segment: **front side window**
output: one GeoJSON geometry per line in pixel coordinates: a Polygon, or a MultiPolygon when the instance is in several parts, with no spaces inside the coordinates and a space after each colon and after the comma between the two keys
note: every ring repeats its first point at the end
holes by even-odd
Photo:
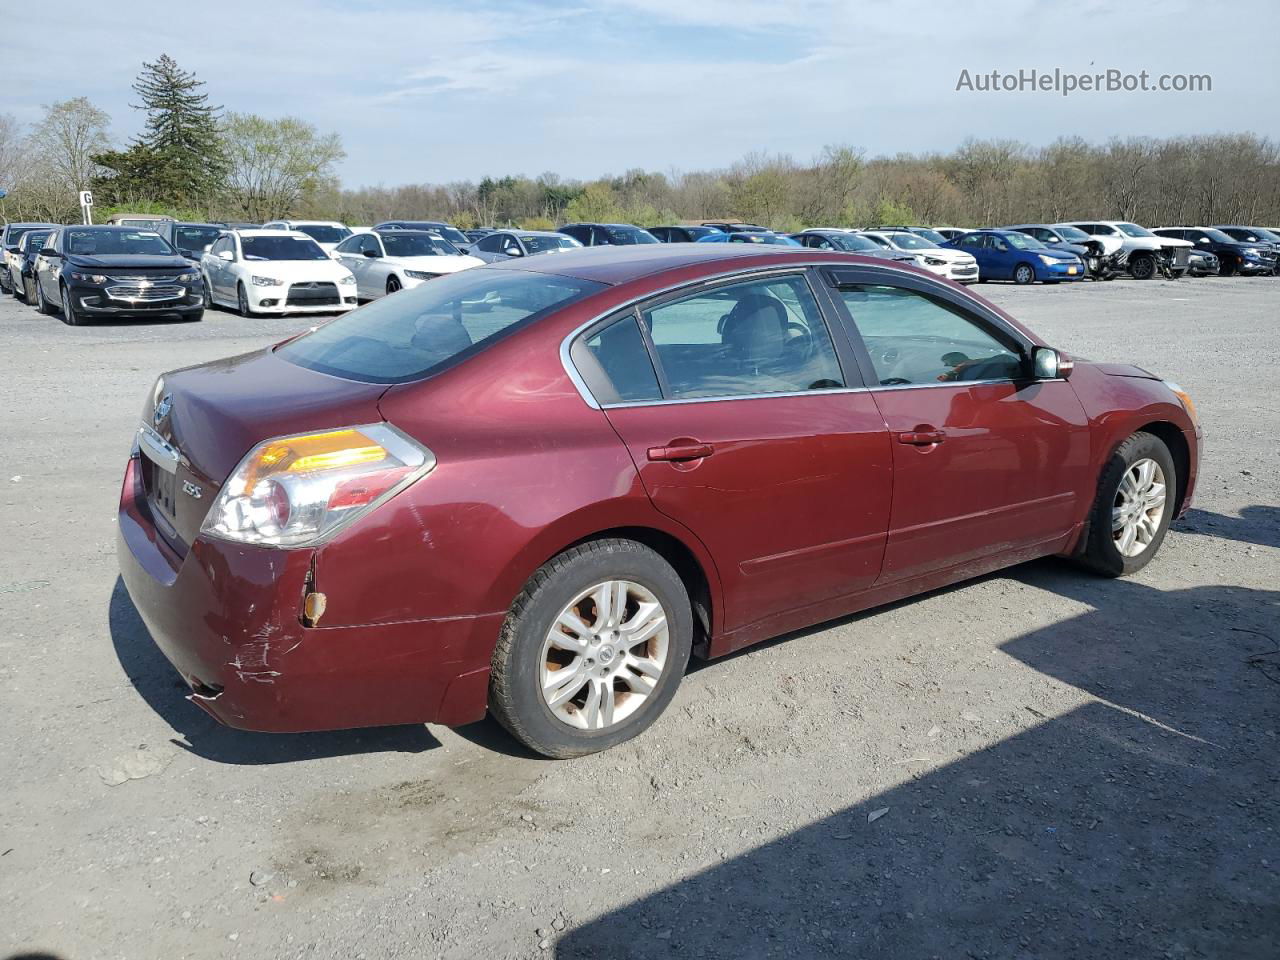
{"type": "Polygon", "coordinates": [[[215,256],[225,251],[233,251],[233,241],[228,237],[223,237],[215,242],[210,251],[215,256]]]}
{"type": "Polygon", "coordinates": [[[605,285],[575,278],[497,269],[475,268],[442,277],[337,318],[277,348],[278,355],[291,362],[332,375],[365,382],[396,383],[419,379],[491,340],[571,302],[603,289],[605,285]]]}
{"type": "Polygon", "coordinates": [[[673,399],[682,399],[795,392],[843,387],[844,381],[829,332],[804,277],[795,275],[742,282],[708,289],[650,308],[642,313],[642,321],[649,332],[673,399]]]}
{"type": "Polygon", "coordinates": [[[841,286],[840,294],[868,351],[880,385],[901,386],[1018,378],[1023,369],[1022,356],[1015,342],[999,339],[973,318],[950,305],[912,290],[888,285],[856,284],[841,286]]]}
{"type": "Polygon", "coordinates": [[[481,238],[474,246],[476,250],[494,253],[499,252],[501,244],[503,240],[503,235],[499,234],[491,234],[481,238]]]}
{"type": "Polygon", "coordinates": [[[363,237],[357,236],[352,236],[337,245],[335,251],[341,253],[359,253],[363,237]]]}

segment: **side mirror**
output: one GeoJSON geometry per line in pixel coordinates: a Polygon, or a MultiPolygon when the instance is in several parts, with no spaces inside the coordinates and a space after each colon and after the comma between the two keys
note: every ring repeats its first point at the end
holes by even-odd
{"type": "Polygon", "coordinates": [[[218,252],[217,257],[220,259],[231,263],[234,259],[234,255],[232,251],[226,250],[218,252]]]}
{"type": "Polygon", "coordinates": [[[183,257],[189,259],[194,259],[195,254],[192,250],[188,249],[179,249],[179,254],[183,257]]]}
{"type": "Polygon", "coordinates": [[[520,257],[524,256],[523,250],[516,246],[511,246],[504,249],[504,253],[510,257],[520,257]]]}
{"type": "Polygon", "coordinates": [[[376,259],[380,257],[377,252],[373,250],[363,250],[363,256],[370,259],[376,259]]]}
{"type": "Polygon", "coordinates": [[[58,255],[57,251],[53,248],[48,246],[44,246],[38,251],[38,255],[49,257],[57,257],[58,255]]]}
{"type": "Polygon", "coordinates": [[[1065,379],[1069,377],[1073,369],[1074,365],[1070,358],[1055,349],[1047,347],[1035,347],[1032,358],[1034,378],[1040,380],[1065,379]]]}

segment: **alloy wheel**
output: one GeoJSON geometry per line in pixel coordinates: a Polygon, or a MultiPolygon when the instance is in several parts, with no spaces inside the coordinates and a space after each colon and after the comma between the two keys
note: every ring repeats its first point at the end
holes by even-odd
{"type": "Polygon", "coordinates": [[[1112,512],[1113,538],[1117,548],[1123,556],[1132,558],[1140,555],[1149,547],[1159,531],[1165,508],[1167,489],[1163,470],[1154,459],[1144,458],[1129,466],[1118,488],[1112,512]]]}
{"type": "Polygon", "coordinates": [[[602,730],[618,724],[639,710],[656,688],[667,667],[670,644],[670,630],[666,612],[653,592],[634,581],[608,580],[586,588],[565,605],[546,636],[539,662],[539,683],[543,701],[559,721],[577,729],[602,730]]]}
{"type": "Polygon", "coordinates": [[[1015,281],[1020,285],[1030,284],[1034,278],[1034,274],[1031,267],[1025,265],[1021,265],[1016,268],[1015,275],[1015,281]]]}

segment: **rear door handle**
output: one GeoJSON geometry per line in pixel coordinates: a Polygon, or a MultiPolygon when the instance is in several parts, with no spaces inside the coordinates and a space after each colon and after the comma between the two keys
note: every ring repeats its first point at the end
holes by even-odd
{"type": "Polygon", "coordinates": [[[670,445],[648,448],[647,457],[650,461],[680,462],[700,459],[711,456],[714,451],[712,445],[704,443],[687,442],[685,443],[674,443],[670,445]]]}
{"type": "Polygon", "coordinates": [[[898,442],[910,445],[925,446],[943,442],[945,438],[945,432],[937,429],[926,429],[909,432],[904,432],[897,435],[898,442]]]}

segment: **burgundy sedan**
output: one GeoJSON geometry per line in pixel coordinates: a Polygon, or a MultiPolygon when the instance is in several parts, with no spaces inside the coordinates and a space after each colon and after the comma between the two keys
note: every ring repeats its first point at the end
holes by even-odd
{"type": "Polygon", "coordinates": [[[271,348],[166,374],[149,394],[123,483],[117,547],[124,581],[153,638],[190,687],[192,700],[225,724],[255,731],[298,731],[423,722],[464,725],[491,711],[519,740],[547,756],[568,757],[605,749],[646,729],[671,701],[691,654],[713,658],[777,635],[1044,555],[1064,556],[1111,577],[1145,566],[1193,494],[1200,434],[1192,402],[1177,386],[1134,366],[1072,361],[980,296],[913,268],[847,254],[725,245],[654,245],[592,249],[469,269],[384,299],[271,348]]]}

